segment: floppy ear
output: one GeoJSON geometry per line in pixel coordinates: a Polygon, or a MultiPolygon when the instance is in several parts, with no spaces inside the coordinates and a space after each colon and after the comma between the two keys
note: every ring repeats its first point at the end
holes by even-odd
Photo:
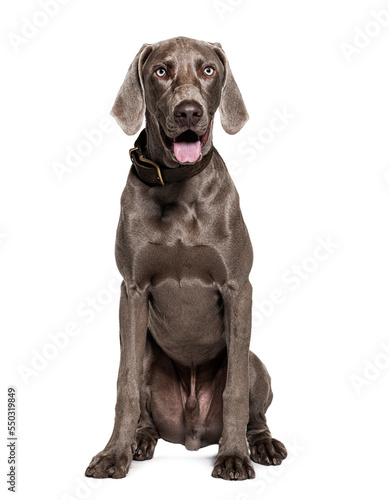
{"type": "Polygon", "coordinates": [[[144,44],[133,61],[129,69],[117,96],[112,109],[111,114],[116,120],[126,134],[133,135],[138,132],[142,124],[145,112],[144,88],[142,78],[142,68],[147,58],[152,50],[152,45],[148,44],[144,44]]]}
{"type": "Polygon", "coordinates": [[[220,108],[221,123],[224,130],[229,134],[235,134],[240,131],[243,126],[249,118],[249,116],[239,89],[231,71],[228,60],[220,44],[218,43],[212,43],[213,47],[216,53],[223,64],[224,68],[224,78],[221,97],[220,108]]]}

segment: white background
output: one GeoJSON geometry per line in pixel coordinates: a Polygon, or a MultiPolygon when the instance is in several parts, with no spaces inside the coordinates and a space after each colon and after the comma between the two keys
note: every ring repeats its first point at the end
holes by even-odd
{"type": "Polygon", "coordinates": [[[153,498],[278,499],[383,498],[387,495],[388,445],[388,358],[381,343],[389,344],[388,303],[389,296],[388,233],[389,187],[388,131],[389,101],[389,28],[372,23],[372,10],[389,12],[387,0],[293,0],[221,0],[217,9],[212,1],[69,1],[45,24],[38,1],[2,2],[1,57],[2,63],[1,122],[0,243],[2,368],[2,492],[6,491],[6,389],[9,384],[18,388],[18,498],[60,499],[153,498]],[[153,461],[133,464],[125,480],[89,481],[82,475],[92,456],[104,447],[112,429],[119,357],[118,308],[117,278],[115,274],[114,245],[120,197],[129,169],[128,149],[134,142],[115,124],[61,181],[52,166],[65,161],[68,148],[77,148],[84,139],[83,130],[92,131],[106,118],[129,65],[141,45],[180,35],[222,43],[252,119],[236,137],[227,136],[215,122],[215,145],[228,164],[241,197],[242,210],[252,238],[256,258],[251,276],[254,289],[254,321],[252,349],[262,358],[272,377],[274,400],[267,417],[274,436],[288,444],[290,457],[277,469],[256,465],[256,480],[232,483],[210,478],[217,447],[209,447],[194,454],[177,445],[159,442],[153,461]],[[251,161],[243,152],[250,137],[267,137],[275,110],[286,110],[293,117],[251,161]],[[73,321],[79,333],[57,352],[47,351],[51,335],[60,333],[73,321]],[[21,45],[10,42],[10,34],[20,35],[27,18],[44,24],[21,45]],[[318,237],[331,240],[337,246],[325,261],[312,261],[318,237]],[[302,264],[311,268],[293,290],[285,281],[285,273],[302,264]],[[20,372],[44,352],[52,356],[40,370],[23,379],[20,372]],[[87,298],[97,297],[101,311],[85,316],[87,298]],[[268,302],[274,289],[282,290],[283,303],[271,306],[268,302]],[[344,51],[358,44],[347,61],[344,51]],[[359,29],[372,33],[366,40],[359,29]]]}

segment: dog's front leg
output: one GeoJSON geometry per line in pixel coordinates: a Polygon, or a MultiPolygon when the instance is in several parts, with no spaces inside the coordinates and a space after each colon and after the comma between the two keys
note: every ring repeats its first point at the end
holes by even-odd
{"type": "Polygon", "coordinates": [[[223,394],[223,427],[222,436],[219,443],[219,451],[213,471],[211,476],[231,480],[240,480],[254,478],[255,474],[249,455],[246,437],[246,433],[249,416],[249,348],[251,329],[252,288],[248,280],[243,288],[238,291],[229,289],[222,292],[225,310],[225,319],[228,361],[226,384],[223,394]]]}
{"type": "Polygon", "coordinates": [[[120,343],[121,349],[120,364],[117,385],[117,401],[115,411],[115,423],[111,438],[104,449],[93,458],[86,471],[86,475],[97,478],[104,478],[108,477],[119,478],[125,477],[128,471],[136,444],[135,433],[140,414],[140,384],[147,330],[147,294],[134,287],[127,287],[123,281],[121,289],[120,310],[120,343]]]}

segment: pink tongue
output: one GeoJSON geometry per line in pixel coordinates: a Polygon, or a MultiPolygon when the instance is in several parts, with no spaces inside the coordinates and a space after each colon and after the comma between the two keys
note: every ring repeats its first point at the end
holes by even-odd
{"type": "Polygon", "coordinates": [[[195,142],[174,142],[174,154],[179,163],[194,162],[200,157],[201,151],[201,144],[200,140],[195,142]]]}

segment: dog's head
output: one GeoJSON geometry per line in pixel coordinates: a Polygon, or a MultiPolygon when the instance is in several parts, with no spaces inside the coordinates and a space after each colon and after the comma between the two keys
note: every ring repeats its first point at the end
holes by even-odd
{"type": "Polygon", "coordinates": [[[228,61],[220,44],[203,42],[183,37],[179,37],[154,44],[144,44],[129,68],[111,112],[127,135],[133,135],[140,129],[146,111],[147,126],[153,136],[153,142],[157,152],[158,159],[168,166],[174,167],[180,164],[195,164],[210,150],[212,143],[212,128],[215,112],[220,107],[221,124],[227,133],[234,134],[240,130],[248,119],[248,114],[238,87],[231,72],[228,61]]]}

